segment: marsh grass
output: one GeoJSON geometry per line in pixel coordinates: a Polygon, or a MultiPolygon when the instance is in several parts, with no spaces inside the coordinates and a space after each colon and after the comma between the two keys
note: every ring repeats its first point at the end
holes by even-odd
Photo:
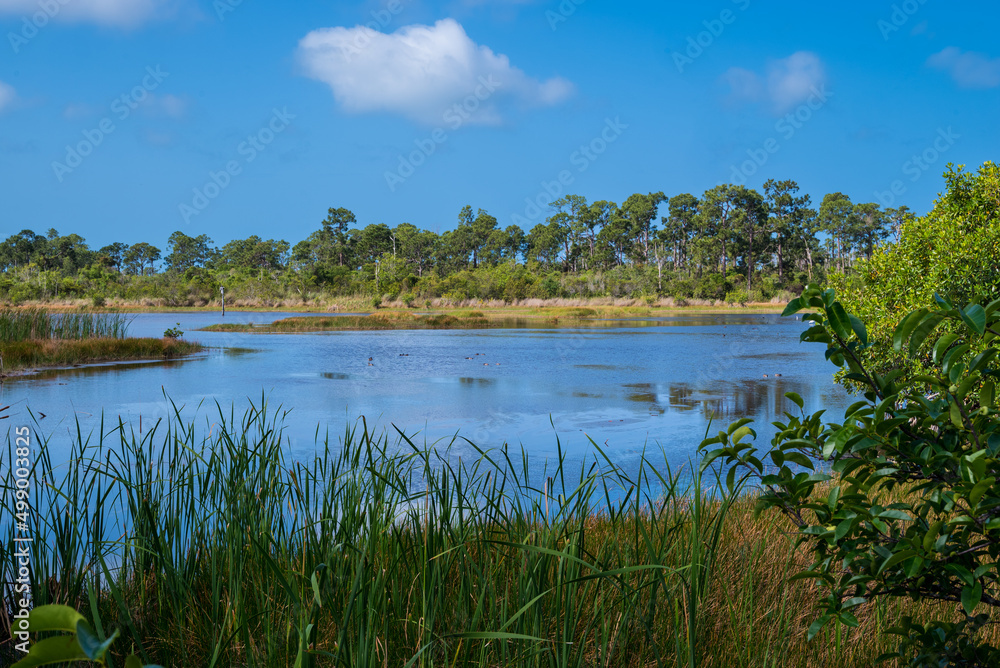
{"type": "MultiPolygon", "coordinates": [[[[145,661],[178,666],[530,666],[534,667],[709,666],[866,666],[890,645],[879,633],[893,623],[902,608],[871,606],[860,613],[861,626],[805,642],[813,616],[811,583],[786,579],[804,558],[793,551],[780,518],[753,518],[753,498],[714,494],[718,482],[670,468],[661,457],[645,457],[628,471],[614,465],[598,446],[584,464],[571,464],[561,452],[545,465],[510,447],[484,452],[467,442],[421,444],[397,431],[371,429],[362,419],[335,438],[319,439],[313,455],[296,460],[282,434],[286,413],[262,400],[241,415],[217,406],[202,428],[176,414],[143,434],[120,422],[88,435],[77,427],[66,462],[54,460],[55,443],[42,438],[32,447],[32,595],[35,602],[73,604],[105,631],[122,630],[115,651],[137,651],[145,661]]],[[[8,616],[13,596],[13,438],[0,456],[3,482],[0,567],[8,616]]]]}
{"type": "Polygon", "coordinates": [[[28,309],[0,309],[0,343],[8,343],[32,340],[81,340],[95,338],[125,339],[130,321],[126,314],[118,313],[52,313],[42,309],[26,308],[28,309]]]}
{"type": "Polygon", "coordinates": [[[195,343],[170,339],[146,338],[128,338],[127,333],[131,320],[128,315],[119,313],[50,313],[43,309],[0,309],[0,373],[37,366],[54,366],[111,361],[170,358],[190,354],[201,350],[201,346],[195,343]]]}
{"type": "Polygon", "coordinates": [[[198,352],[203,349],[199,344],[175,339],[143,338],[91,338],[79,340],[28,340],[5,344],[0,347],[0,357],[6,371],[43,366],[57,366],[103,362],[174,358],[198,352]]]}

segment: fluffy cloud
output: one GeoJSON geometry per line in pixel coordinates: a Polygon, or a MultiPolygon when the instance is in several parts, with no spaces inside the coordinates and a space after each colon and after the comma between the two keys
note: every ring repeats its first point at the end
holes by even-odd
{"type": "Polygon", "coordinates": [[[37,0],[0,0],[0,14],[22,15],[29,18],[36,14],[46,14],[50,20],[70,22],[87,22],[105,26],[132,27],[170,12],[176,4],[175,0],[51,0],[50,10],[42,7],[37,0]]]}
{"type": "Polygon", "coordinates": [[[931,56],[927,62],[930,67],[947,72],[960,87],[978,89],[992,88],[1000,86],[1000,58],[991,58],[984,54],[972,52],[962,52],[958,47],[949,47],[931,56]]]}
{"type": "Polygon", "coordinates": [[[743,68],[733,67],[723,75],[723,81],[729,86],[731,99],[737,102],[765,102],[773,113],[780,115],[801,104],[813,96],[826,84],[827,78],[824,65],[818,55],[811,52],[799,51],[783,59],[771,61],[762,75],[743,68]]]}
{"type": "Polygon", "coordinates": [[[15,89],[11,86],[1,81],[0,82],[0,113],[8,107],[15,101],[16,97],[15,89]]]}
{"type": "Polygon", "coordinates": [[[550,106],[565,100],[573,91],[572,83],[557,77],[540,82],[512,65],[507,57],[471,40],[460,24],[449,18],[430,25],[408,25],[389,35],[363,26],[320,29],[309,33],[299,42],[298,57],[305,74],[330,86],[336,100],[344,110],[354,113],[385,111],[402,115],[422,123],[440,124],[445,114],[458,103],[468,112],[467,122],[487,124],[500,122],[500,105],[507,100],[530,106],[550,106]]]}

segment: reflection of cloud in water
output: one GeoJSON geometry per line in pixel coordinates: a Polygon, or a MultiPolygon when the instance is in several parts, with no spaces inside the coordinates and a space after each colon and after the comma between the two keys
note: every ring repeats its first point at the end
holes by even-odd
{"type": "Polygon", "coordinates": [[[788,392],[796,392],[807,400],[812,399],[831,404],[834,398],[823,394],[813,398],[814,388],[808,383],[780,378],[764,380],[743,380],[736,382],[717,381],[704,388],[698,388],[686,383],[644,383],[623,385],[626,400],[633,402],[647,404],[651,412],[662,413],[673,411],[684,413],[700,413],[706,418],[733,420],[743,417],[754,417],[762,414],[776,416],[796,408],[784,395],[788,392]]]}

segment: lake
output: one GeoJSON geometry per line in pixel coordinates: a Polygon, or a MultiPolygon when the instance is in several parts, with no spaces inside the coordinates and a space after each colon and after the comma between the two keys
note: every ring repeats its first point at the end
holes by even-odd
{"type": "MultiPolygon", "coordinates": [[[[793,407],[783,396],[786,391],[801,394],[809,412],[826,407],[834,420],[850,402],[849,395],[832,381],[834,367],[824,360],[823,346],[798,342],[805,325],[799,319],[757,314],[689,314],[660,318],[587,322],[557,329],[536,326],[499,330],[344,332],[287,335],[199,332],[195,329],[219,322],[268,323],[289,313],[199,313],[137,313],[129,331],[132,336],[160,336],[168,327],[179,327],[187,338],[211,347],[205,354],[181,361],[97,366],[52,371],[6,382],[0,390],[13,426],[26,422],[28,408],[40,417],[41,431],[51,437],[57,457],[69,444],[78,420],[85,434],[97,428],[103,411],[107,430],[120,418],[143,431],[174,412],[164,395],[183,408],[182,414],[210,426],[216,402],[241,409],[265,396],[273,407],[292,409],[285,421],[289,449],[297,457],[307,457],[314,448],[317,430],[334,440],[363,415],[368,424],[391,430],[394,425],[419,441],[446,443],[457,434],[487,449],[507,442],[542,460],[557,453],[557,441],[572,460],[592,452],[590,438],[620,465],[637,460],[642,450],[664,452],[673,466],[690,461],[711,420],[713,433],[742,417],[754,418],[763,445],[775,430],[768,424],[793,407]]],[[[453,448],[459,455],[472,449],[461,440],[453,448]]]]}

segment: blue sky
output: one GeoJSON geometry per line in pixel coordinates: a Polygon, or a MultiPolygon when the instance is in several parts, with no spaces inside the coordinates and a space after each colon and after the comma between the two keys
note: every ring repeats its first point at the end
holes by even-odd
{"type": "Polygon", "coordinates": [[[996,121],[1000,99],[1000,46],[995,37],[1000,8],[987,2],[766,3],[761,0],[614,3],[600,0],[455,0],[441,3],[416,0],[284,3],[240,0],[0,0],[0,194],[0,235],[27,229],[81,233],[94,248],[115,241],[148,241],[163,248],[172,231],[210,235],[218,244],[253,234],[297,242],[319,227],[328,207],[348,207],[363,224],[408,222],[439,232],[452,227],[463,204],[486,209],[504,225],[540,223],[547,213],[530,205],[563,191],[620,202],[633,192],[699,193],[721,182],[741,180],[758,189],[767,178],[794,179],[817,200],[830,191],[844,191],[855,200],[907,205],[923,214],[943,185],[940,176],[949,161],[974,167],[1000,154],[996,121]]]}

